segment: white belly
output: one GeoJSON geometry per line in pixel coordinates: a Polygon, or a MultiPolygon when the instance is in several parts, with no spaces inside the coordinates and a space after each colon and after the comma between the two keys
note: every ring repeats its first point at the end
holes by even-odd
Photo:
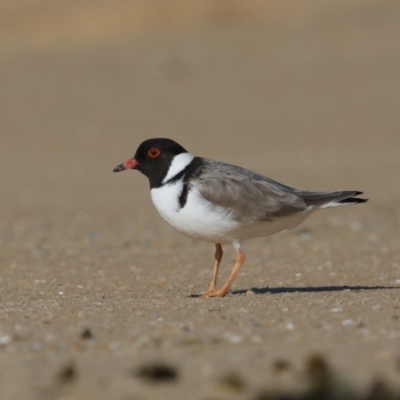
{"type": "Polygon", "coordinates": [[[234,241],[242,241],[251,238],[262,237],[274,234],[284,229],[289,229],[294,227],[301,223],[311,213],[307,212],[300,213],[290,217],[281,217],[274,221],[259,222],[245,226],[241,225],[230,217],[230,212],[220,207],[213,206],[212,204],[205,200],[194,190],[190,190],[184,208],[179,205],[179,197],[182,191],[183,184],[182,180],[177,182],[150,190],[153,203],[160,214],[173,228],[185,235],[205,241],[216,243],[231,243],[234,241]]]}

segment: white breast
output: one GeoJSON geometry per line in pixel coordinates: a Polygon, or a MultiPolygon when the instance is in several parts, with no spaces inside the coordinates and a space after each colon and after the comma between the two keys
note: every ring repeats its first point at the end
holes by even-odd
{"type": "Polygon", "coordinates": [[[232,241],[228,233],[233,231],[239,227],[238,223],[229,217],[229,212],[220,207],[214,207],[207,201],[202,198],[196,190],[192,188],[189,192],[186,203],[182,209],[179,203],[179,197],[183,188],[183,181],[179,180],[171,184],[165,185],[159,188],[155,188],[151,190],[151,197],[156,208],[162,217],[174,228],[185,235],[206,241],[223,243],[232,241]]]}

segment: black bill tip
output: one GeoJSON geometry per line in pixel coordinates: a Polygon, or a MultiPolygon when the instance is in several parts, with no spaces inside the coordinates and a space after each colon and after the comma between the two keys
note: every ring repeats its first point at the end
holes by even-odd
{"type": "Polygon", "coordinates": [[[125,170],[125,168],[123,164],[122,164],[118,165],[118,166],[114,168],[113,172],[119,172],[125,170]]]}

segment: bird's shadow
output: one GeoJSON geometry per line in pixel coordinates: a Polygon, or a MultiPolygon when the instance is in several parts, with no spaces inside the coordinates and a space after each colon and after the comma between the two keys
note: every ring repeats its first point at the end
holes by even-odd
{"type": "Polygon", "coordinates": [[[303,293],[311,293],[315,292],[319,293],[328,292],[353,291],[362,291],[379,290],[400,289],[400,286],[373,286],[357,285],[355,286],[342,285],[338,286],[322,286],[300,287],[270,287],[243,289],[230,291],[232,295],[240,295],[245,294],[250,291],[257,295],[268,294],[275,294],[294,293],[298,292],[303,293]]]}
{"type": "MultiPolygon", "coordinates": [[[[297,293],[314,293],[332,292],[349,291],[353,291],[357,292],[359,291],[382,290],[399,289],[400,291],[400,286],[371,286],[359,285],[355,286],[341,285],[339,286],[325,286],[303,287],[269,287],[257,288],[255,287],[246,289],[234,290],[228,292],[232,295],[241,295],[246,294],[250,292],[256,295],[274,294],[297,293]]],[[[198,298],[203,296],[200,294],[192,294],[186,297],[198,298]]]]}

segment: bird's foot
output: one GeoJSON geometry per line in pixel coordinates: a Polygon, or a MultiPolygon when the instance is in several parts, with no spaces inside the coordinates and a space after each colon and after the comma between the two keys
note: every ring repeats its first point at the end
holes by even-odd
{"type": "Polygon", "coordinates": [[[228,290],[221,289],[219,290],[214,289],[212,290],[208,289],[210,290],[208,290],[200,295],[200,296],[204,298],[215,297],[224,297],[228,292],[228,290]]]}

